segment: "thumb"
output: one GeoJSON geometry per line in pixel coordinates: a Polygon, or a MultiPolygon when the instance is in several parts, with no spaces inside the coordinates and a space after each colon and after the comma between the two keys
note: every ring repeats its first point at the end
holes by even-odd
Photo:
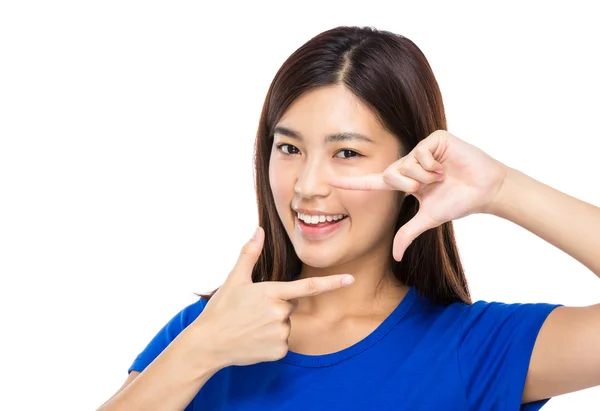
{"type": "Polygon", "coordinates": [[[416,215],[399,229],[395,236],[393,244],[393,256],[396,261],[400,261],[404,255],[405,251],[413,241],[416,238],[424,232],[438,225],[432,219],[422,212],[418,212],[416,215]]]}
{"type": "Polygon", "coordinates": [[[259,226],[256,230],[253,236],[243,247],[236,263],[233,269],[227,278],[225,282],[229,284],[244,284],[252,282],[252,274],[253,268],[261,254],[264,242],[264,230],[259,226]]]}

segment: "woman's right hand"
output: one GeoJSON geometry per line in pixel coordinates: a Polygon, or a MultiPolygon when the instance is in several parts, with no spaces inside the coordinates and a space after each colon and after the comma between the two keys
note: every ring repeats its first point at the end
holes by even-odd
{"type": "Polygon", "coordinates": [[[291,329],[291,322],[289,318],[297,306],[297,298],[311,296],[347,286],[340,281],[346,277],[354,278],[349,274],[341,274],[309,278],[286,282],[272,281],[252,283],[252,271],[262,250],[264,242],[264,230],[259,226],[253,239],[245,244],[235,266],[223,284],[210,299],[202,312],[190,326],[202,326],[202,336],[210,346],[210,353],[222,368],[232,365],[248,365],[266,361],[274,361],[282,358],[288,353],[288,340],[291,329]]]}

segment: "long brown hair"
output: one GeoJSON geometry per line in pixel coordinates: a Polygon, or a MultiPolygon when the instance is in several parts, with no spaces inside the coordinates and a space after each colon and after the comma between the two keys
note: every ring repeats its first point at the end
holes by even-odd
{"type": "MultiPolygon", "coordinates": [[[[438,129],[447,130],[444,107],[440,90],[431,68],[423,53],[411,40],[398,34],[369,27],[340,26],[318,34],[295,51],[284,63],[275,76],[269,88],[261,113],[255,144],[255,185],[258,209],[259,224],[265,231],[264,248],[252,273],[253,282],[294,280],[300,271],[301,263],[277,213],[269,181],[269,163],[273,140],[273,129],[290,104],[303,93],[317,87],[342,84],[356,95],[369,108],[388,131],[399,138],[404,155],[410,152],[419,142],[438,129]]],[[[452,222],[447,222],[418,236],[406,250],[400,263],[393,260],[392,270],[395,277],[435,303],[444,305],[459,301],[471,304],[471,298],[456,244],[452,222]]],[[[419,208],[418,200],[413,196],[404,196],[395,231],[415,216],[419,208]]],[[[218,289],[210,293],[196,295],[209,299],[218,289]]]]}

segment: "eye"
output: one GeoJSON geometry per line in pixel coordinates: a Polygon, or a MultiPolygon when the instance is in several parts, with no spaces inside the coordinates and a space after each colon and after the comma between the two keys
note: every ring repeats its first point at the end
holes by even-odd
{"type": "Polygon", "coordinates": [[[285,143],[281,143],[276,145],[276,148],[284,153],[284,154],[289,155],[296,154],[299,152],[298,148],[290,144],[285,143]]]}
{"type": "Polygon", "coordinates": [[[357,152],[353,150],[347,149],[342,149],[336,153],[336,157],[342,158],[361,157],[363,156],[357,152]],[[340,152],[344,156],[340,157],[339,156],[340,152]]]}

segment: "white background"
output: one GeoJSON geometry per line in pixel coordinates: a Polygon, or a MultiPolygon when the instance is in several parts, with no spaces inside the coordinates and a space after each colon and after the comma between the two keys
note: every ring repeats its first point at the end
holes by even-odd
{"type": "MultiPolygon", "coordinates": [[[[2,331],[0,355],[0,409],[94,410],[120,387],[133,360],[170,317],[197,299],[192,292],[209,292],[224,280],[257,222],[252,175],[252,150],[261,107],[273,75],[293,51],[316,34],[339,25],[369,25],[399,33],[413,40],[427,56],[442,90],[450,132],[479,147],[497,159],[577,198],[600,206],[597,162],[600,134],[598,123],[600,87],[598,53],[600,30],[591,1],[559,6],[528,2],[490,4],[451,2],[293,2],[202,5],[197,2],[111,1],[12,1],[0,3],[0,309],[2,331]]],[[[517,225],[490,215],[473,215],[455,222],[457,239],[474,300],[517,302],[548,302],[579,306],[600,303],[600,280],[580,263],[517,225]]],[[[544,410],[597,410],[600,403],[599,387],[553,398],[544,410]]]]}

